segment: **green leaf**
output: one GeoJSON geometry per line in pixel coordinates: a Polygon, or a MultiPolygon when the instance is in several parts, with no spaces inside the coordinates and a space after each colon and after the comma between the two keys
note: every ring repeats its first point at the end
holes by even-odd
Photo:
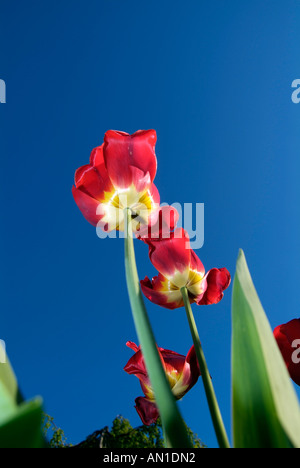
{"type": "Polygon", "coordinates": [[[7,357],[6,358],[6,363],[0,363],[0,448],[41,448],[45,446],[41,430],[42,416],[42,401],[40,397],[28,402],[24,402],[20,392],[15,374],[7,357]]]}
{"type": "Polygon", "coordinates": [[[235,448],[283,448],[300,447],[300,408],[296,393],[266,316],[257,294],[251,278],[243,251],[240,251],[233,285],[232,308],[233,333],[232,338],[232,400],[233,422],[233,436],[235,448]]]}
{"type": "MultiPolygon", "coordinates": [[[[16,377],[9,360],[7,356],[5,356],[5,363],[0,363],[0,381],[5,388],[9,395],[12,400],[17,404],[22,402],[23,398],[19,389],[16,377]]],[[[1,343],[0,341],[0,346],[2,346],[1,343]]]]}
{"type": "Polygon", "coordinates": [[[27,402],[15,407],[14,412],[10,413],[8,418],[0,424],[0,448],[41,448],[45,446],[41,430],[42,416],[42,400],[39,398],[35,398],[34,400],[27,402]]]}
{"type": "Polygon", "coordinates": [[[140,288],[140,284],[136,264],[131,221],[131,212],[127,208],[124,213],[125,215],[125,265],[126,279],[130,303],[136,331],[138,336],[150,381],[154,391],[155,399],[160,415],[163,427],[167,448],[191,448],[192,446],[185,422],[182,417],[174,397],[159,355],[156,342],[140,288]]]}

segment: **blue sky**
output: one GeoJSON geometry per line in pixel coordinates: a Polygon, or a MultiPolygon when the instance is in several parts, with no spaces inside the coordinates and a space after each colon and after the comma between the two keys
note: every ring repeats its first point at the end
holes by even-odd
{"type": "MultiPolygon", "coordinates": [[[[132,133],[136,130],[154,128],[158,136],[157,146],[158,170],[155,181],[164,203],[205,203],[205,244],[197,253],[207,268],[226,266],[233,276],[239,248],[244,250],[253,279],[272,327],[300,316],[298,286],[300,274],[300,215],[299,194],[300,106],[291,101],[292,81],[300,78],[299,35],[300,6],[298,1],[244,1],[236,0],[143,2],[114,0],[85,2],[80,0],[14,2],[2,0],[0,20],[0,78],[6,81],[8,103],[0,105],[1,203],[1,337],[4,341],[26,398],[43,395],[46,410],[64,430],[69,442],[78,443],[93,431],[109,425],[119,413],[129,419],[134,427],[140,424],[133,400],[142,394],[137,379],[124,373],[123,368],[132,353],[125,345],[127,340],[136,341],[125,283],[122,239],[99,240],[94,228],[84,220],[72,198],[71,189],[76,168],[88,162],[90,151],[102,143],[105,130],[116,129],[132,133]]],[[[227,431],[231,434],[231,357],[231,286],[220,304],[193,308],[227,431]]],[[[185,354],[192,345],[184,310],[168,311],[146,301],[158,345],[185,354]]],[[[178,405],[188,424],[209,447],[216,447],[216,441],[200,380],[178,405]]],[[[154,274],[145,245],[136,242],[138,268],[141,278],[154,274]]]]}

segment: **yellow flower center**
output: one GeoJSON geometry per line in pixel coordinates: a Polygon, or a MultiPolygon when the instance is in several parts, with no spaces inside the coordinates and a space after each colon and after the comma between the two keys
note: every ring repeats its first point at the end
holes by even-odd
{"type": "Polygon", "coordinates": [[[130,208],[132,212],[133,228],[134,231],[138,230],[141,224],[148,225],[150,213],[159,208],[159,205],[154,201],[149,189],[142,192],[137,192],[135,187],[133,185],[128,188],[116,190],[112,192],[105,192],[104,200],[100,201],[105,213],[102,221],[108,223],[110,230],[115,230],[124,231],[124,209],[130,208]]]}

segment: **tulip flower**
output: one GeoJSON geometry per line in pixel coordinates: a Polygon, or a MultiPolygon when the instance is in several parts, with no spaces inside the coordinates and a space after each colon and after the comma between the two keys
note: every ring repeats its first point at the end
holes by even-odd
{"type": "MultiPolygon", "coordinates": [[[[192,346],[187,355],[188,356],[184,356],[172,351],[158,348],[159,353],[173,394],[177,400],[182,398],[196,383],[200,375],[200,371],[197,362],[194,346],[192,346]]],[[[150,425],[156,421],[159,415],[157,407],[155,403],[154,395],[146,369],[141,348],[134,343],[129,341],[125,344],[135,352],[135,353],[129,360],[124,369],[128,374],[137,376],[140,381],[141,387],[145,396],[136,398],[135,403],[135,407],[144,425],[150,425]]]]}
{"type": "Polygon", "coordinates": [[[186,231],[181,228],[177,228],[169,238],[158,240],[160,241],[147,240],[149,247],[149,256],[152,263],[159,273],[151,280],[147,277],[141,281],[141,287],[145,296],[151,301],[166,308],[173,309],[184,306],[181,288],[187,288],[190,303],[194,302],[198,305],[214,304],[220,301],[223,296],[223,292],[229,285],[231,280],[229,272],[226,268],[217,269],[213,268],[206,273],[203,264],[196,254],[190,247],[189,237],[186,231]]]}
{"type": "Polygon", "coordinates": [[[93,225],[99,227],[105,231],[109,232],[113,230],[124,230],[124,208],[131,208],[133,222],[133,230],[138,230],[142,224],[155,223],[158,215],[159,201],[159,193],[153,182],[156,174],[157,164],[155,152],[156,134],[155,130],[139,131],[131,135],[123,132],[110,130],[106,132],[103,144],[92,151],[89,164],[81,167],[75,172],[75,185],[72,189],[73,196],[84,217],[93,225]]]}
{"type": "Polygon", "coordinates": [[[296,384],[300,386],[300,319],[294,319],[287,323],[277,326],[274,330],[274,336],[276,340],[290,375],[292,379],[296,384]]]}

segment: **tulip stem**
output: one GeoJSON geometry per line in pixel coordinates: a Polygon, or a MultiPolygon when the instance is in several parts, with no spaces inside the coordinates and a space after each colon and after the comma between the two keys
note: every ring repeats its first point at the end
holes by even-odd
{"type": "Polygon", "coordinates": [[[131,210],[128,208],[124,210],[125,226],[125,266],[127,286],[135,328],[141,347],[147,371],[155,397],[155,403],[156,403],[160,414],[166,442],[169,448],[192,448],[191,442],[187,432],[187,429],[178,408],[164,369],[162,363],[143,299],[136,265],[131,220],[131,210]]]}
{"type": "Polygon", "coordinates": [[[214,390],[201,343],[198,332],[188,295],[187,287],[182,287],[181,291],[185,307],[190,329],[192,336],[197,358],[199,365],[204,387],[209,408],[214,427],[218,442],[220,448],[230,448],[229,440],[228,439],[219,407],[214,390]]]}

